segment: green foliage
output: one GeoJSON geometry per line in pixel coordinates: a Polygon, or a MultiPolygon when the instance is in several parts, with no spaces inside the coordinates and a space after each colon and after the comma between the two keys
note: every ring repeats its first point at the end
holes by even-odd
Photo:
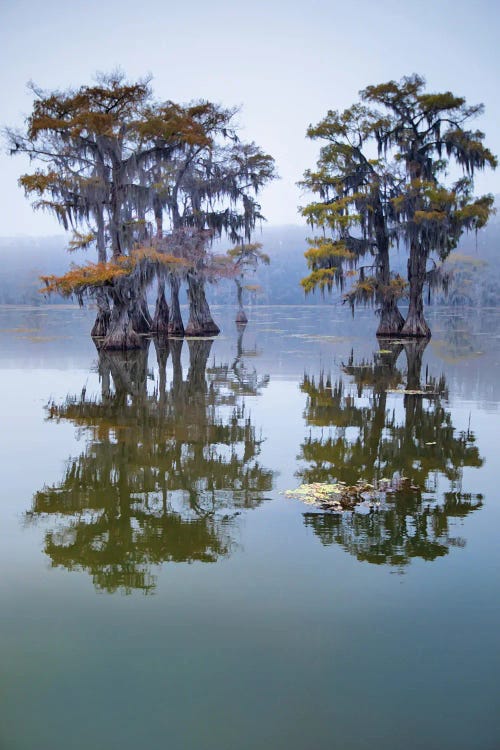
{"type": "MultiPolygon", "coordinates": [[[[7,131],[12,153],[23,153],[45,167],[19,179],[27,196],[35,196],[34,208],[52,212],[66,229],[75,230],[69,250],[96,246],[99,262],[83,269],[73,269],[63,277],[46,277],[47,290],[83,297],[104,289],[114,304],[132,310],[135,299],[142,300],[155,271],[162,284],[176,274],[189,283],[195,276],[199,285],[231,274],[232,259],[213,255],[210,250],[213,240],[225,234],[232,243],[249,241],[257,221],[263,219],[256,197],[262,187],[275,176],[273,159],[255,144],[240,141],[235,122],[236,110],[203,100],[184,105],[170,101],[156,102],[148,80],[128,82],[122,73],[101,76],[95,85],[83,85],[76,89],[47,92],[32,86],[34,97],[32,110],[24,129],[7,131]],[[139,258],[145,247],[148,255],[139,258]],[[125,279],[131,282],[125,290],[125,279]]],[[[260,263],[268,264],[269,258],[256,245],[247,247],[238,262],[238,270],[260,263]]]]}
{"type": "Polygon", "coordinates": [[[444,276],[427,270],[426,263],[433,255],[442,261],[455,248],[463,231],[476,231],[486,224],[493,211],[493,196],[473,197],[473,178],[476,171],[497,166],[497,159],[484,144],[484,133],[470,128],[469,122],[483,111],[482,105],[468,106],[464,98],[448,92],[425,92],[425,79],[415,74],[402,79],[368,87],[360,92],[361,101],[343,111],[329,111],[324,119],[307,130],[308,137],[323,143],[315,170],[306,171],[301,186],[314,194],[315,199],[300,211],[312,227],[322,232],[323,240],[312,242],[305,255],[310,273],[301,284],[306,291],[331,289],[334,284],[342,287],[365,255],[373,256],[370,277],[361,273],[345,296],[350,303],[392,303],[408,291],[404,280],[394,277],[389,268],[389,248],[394,245],[404,246],[411,255],[414,271],[410,288],[411,299],[422,294],[422,283],[444,281],[444,276]],[[461,169],[463,176],[452,184],[446,179],[453,163],[461,169]],[[375,147],[379,157],[372,158],[375,147]]]}
{"type": "Polygon", "coordinates": [[[333,267],[329,268],[319,268],[313,271],[306,277],[301,280],[301,284],[306,294],[314,291],[318,289],[322,292],[326,291],[331,291],[335,285],[340,285],[342,277],[341,274],[341,269],[338,267],[333,267]]]}
{"type": "Polygon", "coordinates": [[[93,232],[82,233],[75,231],[71,240],[68,247],[69,252],[73,252],[82,249],[88,249],[95,241],[95,236],[93,232]]]}
{"type": "Polygon", "coordinates": [[[243,289],[255,294],[262,289],[258,284],[244,284],[245,277],[249,273],[255,273],[258,265],[270,265],[270,259],[268,255],[262,251],[262,243],[242,243],[227,250],[225,258],[226,259],[228,271],[227,276],[233,276],[235,281],[240,308],[242,308],[243,289]]]}
{"type": "MultiPolygon", "coordinates": [[[[330,111],[318,125],[308,127],[309,138],[325,140],[326,144],[321,149],[316,170],[307,170],[301,185],[318,197],[302,209],[302,214],[314,230],[319,230],[323,235],[309,240],[310,247],[304,254],[311,273],[301,282],[306,293],[318,289],[323,292],[337,286],[342,289],[353,270],[364,256],[372,255],[381,280],[386,285],[390,278],[388,253],[390,242],[390,229],[388,223],[389,201],[397,175],[391,171],[383,158],[372,159],[365,146],[385,122],[362,104],[356,104],[342,112],[330,111]]],[[[373,287],[374,293],[363,297],[373,302],[380,297],[383,287],[381,282],[373,287]]]]}

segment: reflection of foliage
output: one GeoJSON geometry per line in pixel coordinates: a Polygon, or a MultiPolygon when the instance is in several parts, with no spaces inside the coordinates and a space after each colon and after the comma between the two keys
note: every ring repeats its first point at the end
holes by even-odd
{"type": "Polygon", "coordinates": [[[305,522],[325,545],[336,543],[342,546],[359,560],[379,564],[389,564],[393,566],[407,565],[413,557],[431,560],[447,554],[450,547],[462,547],[465,543],[462,538],[452,536],[450,532],[450,520],[461,518],[482,505],[481,497],[459,493],[446,493],[443,504],[422,503],[418,493],[398,496],[388,510],[365,514],[355,513],[343,514],[305,513],[305,522]]]}
{"type": "Polygon", "coordinates": [[[269,375],[260,376],[254,366],[250,368],[247,362],[247,358],[256,356],[258,350],[254,349],[245,349],[243,346],[243,335],[247,324],[238,323],[237,328],[238,334],[236,355],[233,361],[230,365],[214,365],[208,368],[207,371],[211,382],[217,382],[221,384],[235,396],[256,395],[260,392],[262,388],[266,387],[269,381],[269,375]]]}
{"type": "Polygon", "coordinates": [[[402,411],[397,407],[388,409],[387,391],[401,383],[404,375],[395,365],[403,346],[407,357],[406,388],[421,389],[422,354],[427,342],[384,342],[372,365],[366,362],[356,365],[351,357],[343,369],[355,384],[355,392],[342,378],[334,384],[322,375],[318,381],[306,375],[301,387],[308,395],[305,416],[313,429],[301,447],[300,459],[306,462],[298,474],[302,483],[325,482],[344,482],[351,486],[362,480],[377,484],[384,478],[407,477],[410,484],[393,494],[387,509],[366,516],[356,513],[341,516],[309,514],[307,520],[324,542],[335,541],[342,544],[360,559],[397,564],[408,563],[411,557],[435,558],[456,543],[449,534],[448,519],[466,514],[482,504],[480,496],[466,495],[461,490],[463,466],[482,466],[473,432],[456,433],[443,399],[446,394],[444,378],[432,382],[426,375],[426,385],[433,385],[429,395],[403,395],[402,411]],[[448,480],[449,488],[442,500],[437,499],[439,478],[448,480]]]}
{"type": "Polygon", "coordinates": [[[441,358],[448,362],[456,362],[478,356],[482,353],[478,352],[471,326],[470,319],[460,315],[452,314],[445,320],[444,327],[444,337],[432,341],[432,348],[438,353],[441,358]]]}
{"type": "Polygon", "coordinates": [[[241,398],[226,399],[221,383],[204,375],[212,341],[202,340],[189,341],[190,365],[187,378],[183,379],[181,361],[181,340],[157,346],[159,376],[152,393],[147,390],[147,349],[131,354],[99,352],[99,365],[102,387],[102,399],[69,398],[61,405],[48,406],[48,419],[70,421],[82,430],[88,441],[85,450],[78,456],[69,460],[64,477],[58,485],[44,488],[35,495],[30,517],[47,516],[57,519],[57,527],[46,534],[45,550],[55,566],[89,571],[96,587],[107,591],[141,589],[148,592],[156,586],[151,567],[167,561],[184,562],[213,562],[231,552],[239,509],[256,507],[272,485],[272,472],[259,464],[260,443],[241,398]],[[174,376],[168,389],[166,385],[166,362],[171,350],[174,376]]]}

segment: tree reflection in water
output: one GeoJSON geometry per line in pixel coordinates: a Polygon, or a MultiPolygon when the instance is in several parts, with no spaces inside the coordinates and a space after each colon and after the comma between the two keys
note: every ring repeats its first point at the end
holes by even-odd
{"type": "Polygon", "coordinates": [[[415,557],[431,560],[448,553],[450,547],[465,545],[464,539],[452,535],[453,520],[462,518],[482,505],[481,495],[462,492],[463,467],[480,467],[483,463],[471,431],[457,433],[453,427],[451,413],[446,407],[447,392],[444,377],[433,379],[427,371],[422,377],[422,356],[428,341],[397,342],[379,341],[381,349],[370,362],[355,363],[352,355],[342,369],[345,376],[332,383],[330,378],[304,376],[301,387],[307,395],[305,418],[313,430],[302,445],[299,457],[306,465],[297,473],[303,483],[322,482],[343,482],[353,486],[359,479],[375,484],[383,478],[407,477],[409,481],[405,490],[395,492],[382,510],[339,514],[315,512],[305,514],[305,522],[325,544],[338,543],[360,560],[403,567],[415,557]],[[405,391],[421,391],[392,397],[388,409],[388,395],[395,389],[402,388],[405,379],[405,391]],[[403,348],[406,356],[406,373],[396,366],[403,348]],[[446,490],[442,493],[439,486],[446,483],[446,490]]]}
{"type": "MultiPolygon", "coordinates": [[[[89,572],[96,588],[110,592],[139,589],[149,593],[157,583],[151,568],[165,562],[214,562],[232,552],[240,509],[256,507],[272,487],[273,473],[259,464],[260,441],[238,389],[231,388],[233,368],[213,367],[206,373],[211,340],[189,340],[189,370],[184,380],[181,359],[182,340],[154,341],[159,372],[153,386],[148,388],[148,341],[142,351],[125,353],[99,352],[100,398],[68,397],[63,404],[47,406],[49,420],[73,422],[88,439],[84,452],[69,460],[61,482],[36,493],[29,516],[32,521],[42,516],[58,520],[45,535],[45,551],[55,566],[89,572]],[[166,366],[169,355],[172,361],[172,382],[167,386],[166,366]]],[[[238,362],[241,366],[243,355],[240,331],[238,362]]]]}

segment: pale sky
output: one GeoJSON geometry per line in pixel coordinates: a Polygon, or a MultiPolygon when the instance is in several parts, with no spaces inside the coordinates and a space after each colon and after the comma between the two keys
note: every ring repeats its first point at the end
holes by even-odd
{"type": "MultiPolygon", "coordinates": [[[[295,185],[306,168],[314,166],[319,147],[305,138],[307,125],[319,121],[329,109],[344,108],[356,100],[359,89],[415,72],[425,75],[429,90],[450,90],[467,98],[468,103],[484,102],[487,111],[476,123],[486,134],[486,143],[495,154],[500,154],[500,96],[499,91],[500,3],[495,0],[414,0],[360,0],[354,3],[337,0],[272,1],[181,0],[87,0],[78,4],[73,0],[0,0],[0,88],[0,126],[21,125],[32,104],[25,85],[31,79],[45,89],[69,87],[91,82],[96,71],[109,71],[120,66],[131,79],[152,73],[155,96],[184,102],[201,98],[241,107],[242,136],[259,144],[275,158],[281,179],[266,189],[261,196],[262,211],[271,225],[301,222],[296,207],[307,202],[295,185]]],[[[20,158],[9,157],[3,144],[0,157],[0,236],[57,234],[62,231],[53,217],[34,213],[16,182],[27,167],[20,158]]],[[[500,168],[476,179],[477,192],[500,193],[500,168]]]]}

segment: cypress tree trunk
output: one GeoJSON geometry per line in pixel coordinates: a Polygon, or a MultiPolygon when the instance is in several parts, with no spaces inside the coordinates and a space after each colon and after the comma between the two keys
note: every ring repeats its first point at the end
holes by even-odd
{"type": "Polygon", "coordinates": [[[111,312],[106,294],[102,290],[98,290],[96,294],[96,302],[98,310],[95,322],[91,331],[91,336],[94,338],[101,338],[107,335],[110,321],[111,312]]]}
{"type": "Polygon", "coordinates": [[[107,334],[101,343],[101,348],[105,350],[124,350],[137,349],[142,347],[142,340],[133,329],[131,317],[129,311],[129,301],[121,293],[114,293],[114,302],[107,334]]]}
{"type": "Polygon", "coordinates": [[[158,282],[156,306],[151,329],[156,335],[167,335],[169,331],[169,309],[165,295],[165,280],[158,275],[158,282]]]}
{"type": "Polygon", "coordinates": [[[121,255],[123,251],[122,244],[122,217],[121,210],[122,204],[119,186],[121,183],[121,178],[119,165],[115,162],[112,168],[112,178],[110,200],[110,211],[109,232],[111,240],[112,254],[114,259],[121,255]]]}
{"type": "MultiPolygon", "coordinates": [[[[157,335],[164,336],[168,335],[169,317],[169,309],[165,295],[165,282],[164,273],[158,269],[157,272],[157,294],[155,311],[152,323],[152,331],[157,335]]],[[[153,200],[153,204],[156,227],[156,239],[158,248],[161,252],[161,244],[163,237],[163,213],[161,203],[158,194],[156,193],[153,200]]]]}
{"type": "Polygon", "coordinates": [[[428,343],[427,339],[418,341],[410,342],[404,344],[404,346],[407,362],[407,375],[406,390],[421,390],[421,375],[423,355],[428,343]]]}
{"type": "Polygon", "coordinates": [[[206,392],[207,387],[206,378],[206,368],[210,352],[212,345],[212,341],[197,340],[188,342],[189,352],[189,367],[187,379],[188,387],[189,392],[195,396],[206,392]]]}
{"type": "MultiPolygon", "coordinates": [[[[108,330],[111,313],[108,300],[103,290],[98,290],[96,294],[96,301],[98,312],[93,326],[91,332],[91,336],[95,338],[100,338],[105,336],[108,330]]],[[[105,233],[103,212],[100,205],[96,211],[97,235],[96,240],[98,255],[98,263],[106,263],[106,256],[105,233]]]]}
{"type": "Polygon", "coordinates": [[[184,336],[184,327],[181,314],[179,300],[180,279],[174,274],[170,274],[169,280],[171,291],[171,297],[170,314],[168,326],[168,334],[175,336],[184,336]]]}
{"type": "Polygon", "coordinates": [[[131,316],[132,325],[135,332],[139,334],[146,334],[151,332],[153,322],[150,315],[145,292],[140,292],[138,298],[134,301],[131,316]]]}
{"type": "Polygon", "coordinates": [[[379,241],[380,275],[379,282],[381,287],[381,291],[379,296],[380,308],[380,320],[376,335],[385,337],[398,336],[404,325],[404,319],[398,308],[397,302],[392,295],[390,291],[390,277],[389,248],[387,238],[384,230],[381,240],[379,241]]]}
{"type": "Polygon", "coordinates": [[[204,282],[195,272],[188,274],[188,295],[190,311],[189,321],[185,331],[185,336],[212,336],[216,335],[221,331],[215,323],[211,315],[209,306],[205,295],[204,282]]]}
{"type": "Polygon", "coordinates": [[[408,262],[408,271],[409,291],[410,297],[408,314],[400,335],[404,337],[427,338],[431,338],[431,331],[424,317],[423,306],[423,289],[425,280],[426,266],[426,258],[424,254],[419,251],[419,246],[412,242],[410,250],[410,256],[408,262]]]}
{"type": "Polygon", "coordinates": [[[380,317],[380,321],[376,333],[377,336],[384,337],[394,337],[399,336],[404,324],[404,319],[398,307],[396,300],[386,298],[381,300],[380,317]]]}
{"type": "Polygon", "coordinates": [[[243,307],[242,297],[243,289],[242,285],[239,279],[235,279],[237,290],[238,311],[235,320],[236,324],[245,324],[249,321],[243,307]]]}

